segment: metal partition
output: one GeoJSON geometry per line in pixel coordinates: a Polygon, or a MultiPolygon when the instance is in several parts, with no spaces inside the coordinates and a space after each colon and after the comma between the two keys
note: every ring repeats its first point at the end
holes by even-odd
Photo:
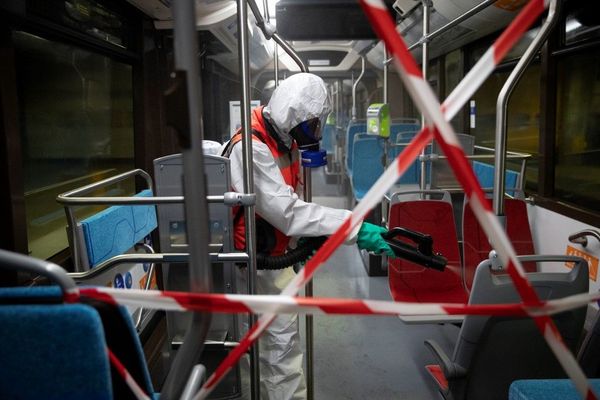
{"type": "MultiPolygon", "coordinates": [[[[207,367],[209,373],[227,354],[231,345],[239,340],[238,316],[229,314],[214,314],[212,319],[201,363],[207,367]]],[[[161,251],[167,253],[186,252],[188,247],[185,212],[183,204],[163,204],[157,206],[160,243],[161,251]]],[[[231,208],[223,204],[213,203],[208,205],[209,248],[211,252],[228,253],[233,252],[231,208]]],[[[183,164],[182,154],[175,154],[153,160],[157,196],[180,196],[183,192],[182,184],[183,164]]],[[[204,166],[208,196],[226,193],[230,188],[229,159],[213,155],[204,155],[204,166]]],[[[211,266],[213,279],[213,293],[236,293],[236,267],[234,262],[213,262],[211,266]]],[[[163,264],[162,272],[165,289],[171,291],[188,291],[190,286],[187,259],[185,263],[163,264]]],[[[167,313],[167,352],[172,353],[178,348],[182,341],[190,320],[189,313],[167,313]]],[[[236,366],[225,380],[214,393],[215,398],[234,397],[240,395],[241,383],[239,366],[236,366]]]]}

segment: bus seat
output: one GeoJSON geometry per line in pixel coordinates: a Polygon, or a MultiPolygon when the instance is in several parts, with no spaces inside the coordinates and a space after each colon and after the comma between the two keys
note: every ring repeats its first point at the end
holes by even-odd
{"type": "Polygon", "coordinates": [[[354,171],[351,177],[353,193],[356,200],[360,201],[376,181],[384,172],[384,168],[382,163],[383,149],[383,141],[377,137],[371,136],[372,137],[357,138],[354,143],[353,147],[354,171]]]}
{"type": "MultiPolygon", "coordinates": [[[[120,205],[110,207],[79,222],[79,226],[85,243],[85,251],[82,258],[90,268],[113,257],[124,253],[133,247],[157,227],[156,209],[154,205],[142,206],[124,206],[120,205]]],[[[135,195],[139,197],[152,197],[152,191],[147,189],[135,195]]]]}
{"type": "Polygon", "coordinates": [[[350,123],[347,128],[345,149],[346,159],[345,165],[348,176],[350,177],[352,173],[352,158],[353,156],[352,151],[355,138],[355,135],[363,133],[366,133],[366,124],[363,120],[363,122],[358,122],[350,123]]]}
{"type": "MultiPolygon", "coordinates": [[[[442,189],[457,188],[461,187],[456,179],[453,171],[446,159],[438,159],[431,162],[431,189],[442,189]]],[[[471,135],[458,133],[457,136],[461,146],[466,155],[473,155],[474,151],[474,141],[475,137],[471,135]]],[[[432,153],[435,154],[442,155],[443,153],[440,145],[435,141],[434,141],[432,153]]]]}
{"type": "Polygon", "coordinates": [[[431,235],[434,245],[434,250],[447,258],[449,268],[442,272],[423,267],[402,259],[389,259],[389,266],[388,270],[390,291],[394,300],[408,302],[440,302],[467,303],[467,293],[463,286],[462,278],[460,274],[460,256],[454,221],[454,217],[449,193],[442,191],[396,192],[391,198],[388,223],[390,229],[397,227],[402,227],[431,235]],[[402,197],[410,195],[419,197],[420,193],[426,194],[430,198],[401,201],[402,197]],[[442,199],[433,199],[442,195],[442,199]]]}
{"type": "Polygon", "coordinates": [[[407,143],[415,136],[419,129],[420,125],[418,121],[415,120],[411,121],[410,120],[403,122],[393,122],[390,126],[390,141],[395,144],[401,136],[403,141],[407,143]]]}
{"type": "MultiPolygon", "coordinates": [[[[396,158],[407,146],[417,132],[415,131],[408,131],[406,132],[400,132],[394,141],[390,140],[391,144],[388,148],[388,153],[387,155],[390,162],[396,158]]],[[[415,160],[409,167],[397,182],[397,184],[418,184],[420,173],[419,161],[415,160]]],[[[426,153],[430,152],[430,146],[427,146],[426,153]]]]}
{"type": "Polygon", "coordinates": [[[142,348],[131,318],[125,308],[94,300],[83,299],[80,304],[62,304],[62,292],[57,286],[36,287],[0,288],[0,342],[0,357],[5,373],[0,374],[0,397],[24,399],[67,399],[71,398],[102,399],[136,399],[125,382],[109,363],[106,350],[107,346],[123,364],[146,393],[153,394],[153,389],[142,348]]]}
{"type": "MultiPolygon", "coordinates": [[[[447,356],[438,344],[430,340],[424,343],[432,351],[448,387],[439,389],[446,399],[460,400],[465,399],[507,399],[511,382],[518,379],[557,378],[565,378],[565,373],[531,318],[513,317],[465,316],[452,357],[447,356]]],[[[529,280],[541,299],[545,301],[588,292],[588,264],[582,259],[577,259],[572,270],[567,273],[528,273],[529,280]]],[[[522,301],[508,275],[492,273],[491,262],[487,259],[478,266],[468,304],[493,304],[516,303],[522,301]]],[[[567,346],[571,351],[575,350],[581,335],[586,312],[585,307],[554,315],[553,319],[567,346]]],[[[519,256],[522,261],[540,262],[573,261],[574,257],[558,256],[519,256]]],[[[428,366],[428,370],[436,370],[435,366],[428,366]]]]}
{"type": "MultiPolygon", "coordinates": [[[[472,165],[476,176],[482,188],[494,188],[494,165],[489,164],[478,161],[473,161],[472,165]]],[[[505,173],[505,192],[514,197],[515,195],[523,190],[520,180],[520,173],[507,169],[505,173]]]]}
{"type": "MultiPolygon", "coordinates": [[[[570,379],[534,379],[530,380],[518,380],[512,383],[509,389],[509,400],[580,400],[581,397],[570,379]]],[[[600,379],[589,379],[588,381],[595,393],[600,393],[600,379]]]]}
{"type": "MultiPolygon", "coordinates": [[[[476,218],[471,208],[465,200],[462,225],[463,227],[463,271],[466,289],[470,290],[472,286],[476,268],[481,261],[487,259],[492,248],[485,233],[476,218]]],[[[513,245],[517,255],[528,255],[535,254],[534,245],[527,213],[527,207],[524,201],[515,199],[505,199],[504,206],[507,235],[513,245]]],[[[536,272],[536,263],[524,263],[525,272],[536,272]]]]}
{"type": "Polygon", "coordinates": [[[153,393],[141,346],[129,315],[124,308],[103,304],[104,311],[98,311],[89,304],[63,304],[61,290],[55,286],[0,289],[0,343],[0,358],[4,372],[0,377],[0,398],[29,399],[134,399],[133,395],[119,374],[111,369],[106,350],[107,344],[146,392],[153,393]]]}

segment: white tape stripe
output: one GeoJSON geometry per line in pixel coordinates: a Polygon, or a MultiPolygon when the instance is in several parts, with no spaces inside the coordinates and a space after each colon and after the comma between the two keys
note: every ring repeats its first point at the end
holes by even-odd
{"type": "Polygon", "coordinates": [[[399,315],[447,315],[447,313],[440,304],[416,304],[395,302],[390,302],[367,300],[362,301],[369,309],[375,313],[385,313],[399,315]]]}
{"type": "Polygon", "coordinates": [[[252,341],[253,341],[257,340],[262,333],[270,324],[276,317],[276,315],[274,314],[263,314],[259,319],[257,323],[258,323],[258,329],[248,338],[252,341]]]}
{"type": "Polygon", "coordinates": [[[125,373],[126,375],[125,380],[130,389],[134,394],[138,400],[150,400],[150,398],[141,388],[133,378],[126,370],[125,373]]]}
{"type": "Polygon", "coordinates": [[[380,9],[385,11],[387,10],[385,5],[383,1],[381,0],[364,0],[364,1],[367,5],[371,7],[380,9]]]}
{"type": "Polygon", "coordinates": [[[460,148],[461,146],[448,121],[441,111],[440,103],[428,83],[424,80],[411,75],[409,78],[412,82],[418,95],[422,96],[425,109],[423,110],[429,121],[432,121],[438,129],[446,142],[460,148]]]}
{"type": "Polygon", "coordinates": [[[138,306],[143,303],[143,307],[156,308],[171,311],[185,311],[186,309],[174,299],[170,297],[163,296],[161,291],[134,289],[127,289],[127,290],[112,288],[97,288],[98,291],[111,296],[120,304],[132,306],[138,306]]]}
{"type": "Polygon", "coordinates": [[[472,97],[495,68],[494,55],[494,47],[488,49],[474,67],[466,75],[446,99],[443,104],[445,116],[447,120],[451,120],[472,97]]]}
{"type": "Polygon", "coordinates": [[[544,336],[548,344],[552,349],[567,374],[573,382],[577,390],[581,395],[583,399],[587,399],[587,395],[590,388],[587,380],[575,358],[559,337],[554,332],[549,325],[545,326],[544,336]]]}
{"type": "MultiPolygon", "coordinates": [[[[242,304],[255,313],[289,313],[324,314],[318,303],[307,305],[298,304],[298,297],[279,295],[244,295],[230,294],[222,295],[216,294],[213,296],[221,296],[230,302],[242,304]]],[[[314,298],[315,301],[323,300],[325,308],[329,305],[328,301],[334,300],[341,303],[345,301],[352,302],[359,301],[375,313],[390,313],[400,315],[440,315],[447,314],[444,308],[456,305],[447,303],[428,303],[424,304],[405,302],[394,302],[374,300],[340,299],[324,299],[314,298]]],[[[191,311],[182,307],[174,307],[168,292],[164,292],[157,297],[158,291],[147,291],[137,290],[136,296],[130,296],[130,292],[135,290],[111,289],[111,298],[118,303],[139,307],[170,311],[191,311]]],[[[538,316],[555,314],[584,306],[589,303],[600,300],[600,293],[585,293],[548,301],[541,307],[528,306],[524,308],[531,316],[538,316]]],[[[338,304],[341,310],[348,310],[356,306],[350,304],[344,309],[343,304],[338,304]]]]}

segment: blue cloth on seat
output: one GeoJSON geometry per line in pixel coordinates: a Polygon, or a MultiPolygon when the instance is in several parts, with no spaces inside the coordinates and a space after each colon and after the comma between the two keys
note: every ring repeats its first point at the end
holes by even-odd
{"type": "MultiPolygon", "coordinates": [[[[0,305],[0,365],[2,369],[0,376],[0,399],[40,399],[61,400],[78,399],[107,400],[112,399],[112,391],[109,366],[104,335],[100,318],[93,308],[82,304],[62,304],[28,305],[0,305]]],[[[1,290],[0,297],[22,296],[23,292],[1,290]]],[[[56,289],[43,290],[36,294],[32,293],[33,297],[40,295],[56,294],[56,289]]]]}
{"type": "Polygon", "coordinates": [[[357,200],[361,200],[378,178],[383,174],[384,170],[382,162],[383,150],[383,140],[372,135],[371,137],[357,138],[353,146],[354,160],[354,170],[352,176],[352,184],[354,196],[357,200]]]}
{"type": "MultiPolygon", "coordinates": [[[[110,258],[124,253],[145,237],[157,227],[156,209],[154,205],[143,206],[136,205],[134,206],[112,206],[80,222],[83,230],[89,263],[91,267],[110,258]]],[[[153,193],[149,190],[145,190],[135,195],[139,197],[151,197],[153,193]]]]}
{"type": "MultiPolygon", "coordinates": [[[[539,380],[517,380],[512,383],[509,390],[509,400],[579,400],[581,398],[571,380],[567,379],[541,379],[539,380]]],[[[600,379],[591,379],[589,381],[595,393],[600,393],[600,379]]]]}
{"type": "Polygon", "coordinates": [[[28,303],[35,302],[31,300],[39,300],[40,303],[47,303],[47,300],[53,300],[62,301],[62,292],[59,286],[37,286],[33,288],[29,287],[4,287],[0,288],[0,304],[7,304],[5,303],[13,304],[22,299],[29,299],[28,303]]]}

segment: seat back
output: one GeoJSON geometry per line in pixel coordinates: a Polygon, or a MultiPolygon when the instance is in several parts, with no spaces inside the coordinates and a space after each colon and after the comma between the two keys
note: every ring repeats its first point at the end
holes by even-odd
{"type": "MultiPolygon", "coordinates": [[[[472,286],[475,273],[477,266],[483,260],[487,259],[492,248],[486,235],[476,218],[471,208],[465,200],[462,225],[463,229],[463,268],[466,289],[470,290],[472,286]]],[[[504,207],[506,228],[507,235],[513,245],[517,255],[530,255],[535,254],[534,246],[527,211],[527,207],[525,201],[514,199],[505,199],[504,207]]],[[[527,272],[536,272],[536,263],[526,262],[523,266],[527,272]]]]}
{"type": "Polygon", "coordinates": [[[366,124],[363,120],[363,122],[354,122],[348,125],[346,136],[345,152],[346,156],[346,160],[345,164],[346,170],[349,176],[352,174],[353,154],[353,146],[356,134],[366,133],[366,124]]]}
{"type": "MultiPolygon", "coordinates": [[[[438,189],[456,188],[460,186],[455,177],[452,169],[445,158],[431,162],[431,188],[438,189]]],[[[473,155],[474,151],[474,136],[465,134],[457,134],[460,143],[466,155],[473,155]]],[[[434,141],[432,153],[435,154],[442,155],[443,153],[438,143],[434,141]]]]}
{"type": "MultiPolygon", "coordinates": [[[[388,153],[387,155],[390,162],[393,160],[406,148],[418,131],[412,131],[404,131],[398,132],[393,141],[390,137],[390,144],[388,148],[388,153]]],[[[397,184],[418,184],[420,174],[419,161],[415,160],[409,167],[398,181],[397,184]]],[[[426,149],[426,153],[430,152],[430,145],[426,149]]]]}
{"type": "Polygon", "coordinates": [[[406,141],[407,137],[410,141],[418,131],[420,126],[419,121],[407,119],[406,121],[401,121],[395,122],[394,120],[390,126],[390,138],[389,138],[392,143],[398,142],[398,140],[401,136],[406,141]]]}
{"type": "Polygon", "coordinates": [[[107,346],[147,394],[152,394],[153,390],[140,342],[128,312],[124,308],[97,301],[89,301],[85,304],[62,304],[62,292],[57,286],[23,288],[0,288],[0,342],[0,356],[4,373],[0,375],[0,397],[24,399],[64,399],[75,398],[98,399],[136,399],[118,372],[113,369],[108,361],[107,346]]]}
{"type": "MultiPolygon", "coordinates": [[[[478,161],[474,161],[472,164],[475,174],[482,188],[487,189],[494,187],[494,165],[489,164],[478,161]]],[[[520,173],[507,169],[505,173],[505,192],[511,196],[514,196],[523,190],[522,181],[520,178],[520,173]]]]}
{"type": "Polygon", "coordinates": [[[401,201],[401,196],[411,193],[417,194],[421,192],[413,192],[397,193],[392,195],[388,223],[390,228],[401,227],[431,235],[435,251],[441,253],[448,261],[448,266],[444,272],[429,269],[402,259],[390,259],[388,272],[390,289],[393,297],[396,301],[423,302],[451,302],[466,303],[467,295],[463,285],[460,273],[460,257],[452,207],[449,194],[442,191],[426,191],[428,199],[409,200],[401,201]],[[434,200],[433,195],[443,195],[442,200],[434,200]]]}
{"type": "Polygon", "coordinates": [[[382,139],[372,136],[371,137],[357,138],[354,143],[353,150],[353,162],[355,167],[351,179],[354,196],[357,201],[361,200],[371,187],[382,174],[384,170],[382,161],[384,144],[382,139]]]}
{"type": "MultiPolygon", "coordinates": [[[[517,379],[555,378],[564,377],[565,373],[531,318],[516,317],[467,316],[463,322],[453,357],[453,362],[466,370],[466,377],[459,379],[449,379],[449,387],[455,400],[464,399],[507,399],[510,383],[517,379]]],[[[578,259],[570,273],[529,273],[528,278],[541,300],[545,301],[588,292],[588,266],[584,260],[578,259]]],[[[477,269],[469,304],[492,304],[517,303],[521,300],[510,277],[505,274],[495,274],[491,270],[489,261],[484,261],[477,269]]],[[[574,351],[579,340],[583,327],[586,311],[580,308],[552,316],[569,350],[574,351]]],[[[556,261],[574,260],[563,256],[532,256],[520,258],[523,260],[556,261]]]]}

